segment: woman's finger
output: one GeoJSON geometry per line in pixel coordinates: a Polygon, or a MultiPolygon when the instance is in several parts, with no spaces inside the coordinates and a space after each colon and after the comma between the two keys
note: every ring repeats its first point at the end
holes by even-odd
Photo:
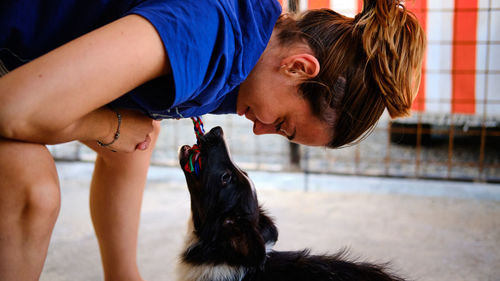
{"type": "Polygon", "coordinates": [[[139,143],[138,145],[137,143],[136,149],[139,150],[146,150],[149,146],[151,142],[151,137],[148,135],[147,135],[145,140],[144,141],[139,143]]]}

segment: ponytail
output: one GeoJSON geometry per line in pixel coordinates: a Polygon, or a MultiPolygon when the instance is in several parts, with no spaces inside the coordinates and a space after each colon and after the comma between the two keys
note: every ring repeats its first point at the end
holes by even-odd
{"type": "Polygon", "coordinates": [[[328,124],[332,131],[332,140],[326,145],[331,148],[337,148],[355,143],[367,136],[386,108],[392,118],[410,115],[412,103],[416,95],[420,81],[420,74],[425,44],[425,36],[414,15],[406,9],[400,0],[364,0],[364,7],[361,13],[354,18],[344,16],[329,9],[309,10],[296,18],[284,16],[277,22],[278,37],[282,46],[295,42],[306,42],[314,53],[320,64],[320,71],[317,76],[303,82],[299,87],[302,94],[310,103],[312,112],[321,120],[328,124]]]}
{"type": "Polygon", "coordinates": [[[420,75],[425,43],[425,35],[416,18],[399,0],[364,0],[363,10],[355,19],[355,31],[360,36],[367,59],[365,68],[371,75],[370,82],[377,87],[383,97],[386,108],[392,118],[410,115],[411,105],[416,95],[420,82],[420,75]]]}

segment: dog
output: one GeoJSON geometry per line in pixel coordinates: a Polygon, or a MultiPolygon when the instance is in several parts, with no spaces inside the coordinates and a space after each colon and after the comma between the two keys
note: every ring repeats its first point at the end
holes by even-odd
{"type": "Polygon", "coordinates": [[[278,230],[273,221],[259,205],[253,183],[246,172],[241,169],[233,162],[221,128],[217,126],[198,139],[198,144],[193,146],[185,145],[179,149],[179,163],[183,169],[190,195],[191,207],[191,215],[185,247],[181,255],[178,273],[180,281],[313,281],[321,280],[337,281],[403,281],[403,279],[385,271],[384,266],[367,263],[360,263],[348,260],[344,251],[331,255],[311,255],[308,250],[294,251],[276,251],[272,249],[278,238],[278,230]],[[193,168],[194,163],[199,167],[193,168]]]}

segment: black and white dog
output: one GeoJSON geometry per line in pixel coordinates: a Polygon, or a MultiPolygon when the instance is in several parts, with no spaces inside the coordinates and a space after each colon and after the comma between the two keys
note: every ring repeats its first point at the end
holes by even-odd
{"type": "Polygon", "coordinates": [[[351,281],[383,281],[402,281],[402,279],[385,272],[381,266],[367,263],[357,263],[346,259],[343,253],[335,255],[310,255],[308,251],[275,251],[271,249],[278,238],[278,231],[273,222],[259,206],[253,184],[246,172],[240,169],[232,160],[223,136],[223,130],[217,126],[199,139],[199,147],[182,146],[178,155],[181,167],[189,166],[191,161],[201,159],[201,168],[197,169],[197,173],[184,169],[191,200],[191,218],[188,237],[179,268],[179,281],[293,281],[297,280],[306,281],[326,280],[351,281]]]}

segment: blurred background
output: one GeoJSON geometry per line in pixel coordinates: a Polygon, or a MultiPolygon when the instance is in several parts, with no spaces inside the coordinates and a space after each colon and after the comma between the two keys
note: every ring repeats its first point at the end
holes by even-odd
{"type": "MultiPolygon", "coordinates": [[[[427,33],[428,43],[420,90],[414,105],[412,118],[391,120],[385,114],[370,135],[359,144],[336,150],[313,148],[292,144],[281,136],[253,136],[251,122],[239,116],[203,116],[206,130],[222,125],[235,162],[249,173],[256,185],[261,201],[276,220],[280,231],[280,239],[275,248],[292,250],[310,247],[316,253],[334,252],[345,247],[362,260],[383,262],[390,261],[395,271],[413,280],[457,280],[500,281],[500,4],[500,0],[406,0],[407,7],[416,14],[427,33]]],[[[162,131],[154,153],[144,199],[139,240],[139,265],[146,280],[175,280],[175,265],[182,247],[186,221],[189,216],[189,198],[177,158],[180,145],[196,143],[192,122],[188,120],[162,120],[162,131]]],[[[88,212],[88,190],[95,153],[77,142],[48,147],[56,160],[61,179],[62,205],[41,281],[73,280],[102,280],[99,255],[88,212]]],[[[328,7],[352,17],[361,10],[363,0],[280,0],[285,10],[294,11],[328,7]]]]}
{"type": "MultiPolygon", "coordinates": [[[[396,177],[493,182],[500,182],[500,0],[442,0],[438,1],[414,0],[405,4],[419,19],[427,34],[428,42],[420,89],[413,107],[412,118],[389,120],[385,115],[370,136],[358,145],[338,150],[326,150],[322,148],[310,148],[289,144],[286,140],[273,136],[251,136],[251,124],[236,116],[204,116],[207,127],[219,124],[225,128],[236,160],[247,169],[372,176],[396,177]]],[[[193,142],[190,120],[167,120],[162,122],[164,129],[153,159],[153,165],[176,165],[176,150],[180,145],[193,142]]],[[[348,16],[353,16],[361,10],[363,0],[281,0],[284,10],[300,11],[317,8],[331,8],[348,16]]],[[[52,152],[57,159],[93,161],[93,155],[78,143],[53,147],[52,152]]]]}

